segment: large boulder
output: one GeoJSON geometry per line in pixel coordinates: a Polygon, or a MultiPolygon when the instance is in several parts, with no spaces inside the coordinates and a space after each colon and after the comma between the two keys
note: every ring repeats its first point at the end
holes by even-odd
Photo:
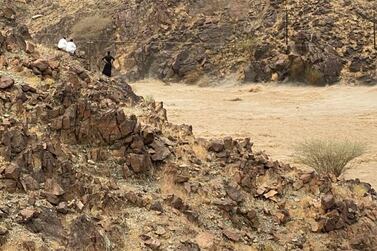
{"type": "Polygon", "coordinates": [[[68,248],[71,250],[105,250],[109,249],[107,242],[109,242],[107,236],[100,232],[100,228],[96,224],[91,218],[85,215],[81,215],[72,221],[70,229],[70,233],[68,237],[68,248]]]}
{"type": "Polygon", "coordinates": [[[134,154],[132,153],[127,156],[127,160],[129,165],[135,173],[139,173],[144,172],[152,168],[153,165],[152,164],[149,154],[134,154]]]}
{"type": "Polygon", "coordinates": [[[244,79],[242,79],[246,82],[266,82],[271,80],[272,74],[271,70],[268,64],[264,61],[252,61],[249,65],[245,67],[244,72],[244,79]]]}
{"type": "Polygon", "coordinates": [[[206,56],[205,51],[203,48],[199,47],[197,48],[183,49],[183,50],[179,52],[174,61],[172,65],[172,68],[174,72],[178,77],[182,78],[186,76],[188,74],[193,71],[196,71],[200,65],[200,63],[205,61],[206,56]]]}
{"type": "Polygon", "coordinates": [[[34,74],[39,75],[45,76],[48,75],[52,75],[52,71],[50,66],[47,60],[42,59],[38,59],[30,63],[30,65],[29,65],[32,70],[34,74]]]}
{"type": "Polygon", "coordinates": [[[335,83],[339,80],[343,65],[343,61],[336,50],[335,50],[329,46],[323,46],[317,42],[307,34],[303,32],[299,32],[294,39],[293,52],[289,55],[290,59],[289,76],[292,81],[303,82],[313,85],[321,86],[335,83]]]}

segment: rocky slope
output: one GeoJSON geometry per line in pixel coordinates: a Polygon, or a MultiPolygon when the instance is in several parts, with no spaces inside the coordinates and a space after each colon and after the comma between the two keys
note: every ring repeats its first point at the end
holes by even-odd
{"type": "Polygon", "coordinates": [[[147,102],[135,95],[122,77],[111,80],[102,78],[82,67],[80,61],[54,49],[38,45],[30,40],[27,29],[10,18],[0,20],[3,28],[0,37],[0,244],[1,250],[373,250],[377,245],[377,210],[376,193],[369,185],[358,181],[341,182],[331,177],[322,177],[313,172],[305,172],[271,159],[263,153],[253,152],[251,139],[231,139],[204,140],[193,137],[191,126],[169,124],[162,103],[147,102]]]}
{"type": "Polygon", "coordinates": [[[63,34],[76,38],[83,57],[89,60],[87,68],[96,69],[100,66],[99,60],[108,48],[117,54],[117,68],[125,73],[129,80],[134,80],[151,77],[169,81],[182,81],[202,84],[227,78],[255,82],[288,80],[320,85],[342,81],[374,84],[376,77],[376,51],[373,47],[373,2],[364,0],[351,1],[347,0],[333,1],[327,0],[289,1],[286,8],[284,0],[200,1],[187,0],[181,1],[152,0],[136,1],[110,1],[86,0],[73,4],[66,0],[32,1],[17,1],[20,12],[16,15],[30,26],[31,33],[39,42],[53,45],[63,34]],[[285,45],[285,8],[289,12],[289,47],[285,45]]]}

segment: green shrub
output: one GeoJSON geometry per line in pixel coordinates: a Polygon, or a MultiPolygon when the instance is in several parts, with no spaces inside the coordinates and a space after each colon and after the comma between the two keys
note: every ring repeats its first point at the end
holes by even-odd
{"type": "Polygon", "coordinates": [[[299,163],[309,166],[313,168],[319,173],[326,175],[332,174],[338,177],[340,176],[349,162],[357,157],[361,156],[365,151],[365,146],[358,142],[354,142],[347,140],[329,141],[331,140],[310,140],[297,144],[296,149],[295,156],[299,163]]]}

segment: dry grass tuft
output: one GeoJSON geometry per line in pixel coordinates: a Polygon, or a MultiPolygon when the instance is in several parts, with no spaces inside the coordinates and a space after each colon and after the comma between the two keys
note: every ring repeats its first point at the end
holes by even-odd
{"type": "Polygon", "coordinates": [[[154,103],[155,101],[154,97],[152,96],[154,95],[146,95],[144,98],[145,103],[150,104],[150,103],[154,103]]]}
{"type": "Polygon", "coordinates": [[[309,140],[298,144],[296,147],[296,151],[295,155],[299,163],[306,165],[315,169],[319,173],[326,175],[334,174],[337,178],[342,174],[347,164],[354,159],[360,156],[364,153],[366,149],[365,145],[359,142],[354,142],[347,140],[340,140],[336,141],[330,140],[309,140]]]}

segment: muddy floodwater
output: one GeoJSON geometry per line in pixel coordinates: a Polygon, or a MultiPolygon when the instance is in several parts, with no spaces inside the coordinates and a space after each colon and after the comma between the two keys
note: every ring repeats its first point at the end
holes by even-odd
{"type": "Polygon", "coordinates": [[[367,87],[335,86],[318,88],[314,87],[301,87],[286,85],[232,85],[217,87],[202,87],[177,84],[165,84],[161,82],[152,80],[145,80],[132,85],[138,95],[153,97],[157,101],[163,101],[168,112],[169,121],[178,124],[192,124],[195,135],[199,137],[218,137],[231,136],[235,138],[244,137],[250,137],[254,143],[257,150],[265,150],[272,158],[291,163],[295,162],[293,155],[295,144],[305,139],[318,138],[344,138],[364,142],[367,146],[367,152],[353,162],[344,175],[345,178],[357,178],[370,183],[377,189],[377,87],[367,87]]]}

